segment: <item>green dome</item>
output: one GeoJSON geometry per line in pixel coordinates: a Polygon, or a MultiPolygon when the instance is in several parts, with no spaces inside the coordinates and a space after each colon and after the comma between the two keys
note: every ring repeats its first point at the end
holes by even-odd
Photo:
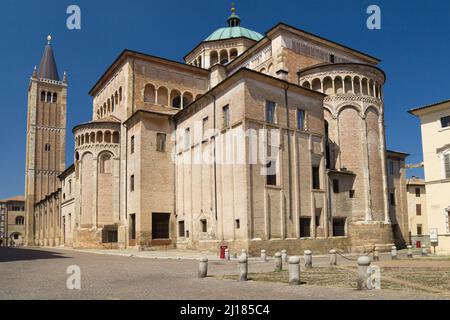
{"type": "Polygon", "coordinates": [[[238,26],[234,27],[226,27],[218,29],[211,34],[211,35],[204,40],[205,41],[225,40],[227,39],[244,37],[255,41],[260,41],[263,37],[264,36],[259,33],[251,30],[238,26]]]}

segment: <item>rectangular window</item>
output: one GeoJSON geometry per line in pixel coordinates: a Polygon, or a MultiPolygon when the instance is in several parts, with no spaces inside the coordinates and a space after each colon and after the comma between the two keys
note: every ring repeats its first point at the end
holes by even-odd
{"type": "Polygon", "coordinates": [[[418,224],[417,227],[417,235],[421,236],[422,234],[422,224],[418,224]]]}
{"type": "Polygon", "coordinates": [[[349,198],[355,198],[355,190],[350,190],[349,193],[349,198]]]}
{"type": "Polygon", "coordinates": [[[317,166],[313,166],[312,169],[312,184],[313,182],[312,188],[316,190],[318,190],[321,188],[320,181],[320,168],[317,166]]]}
{"type": "Polygon", "coordinates": [[[237,219],[235,221],[235,227],[236,229],[240,229],[240,221],[241,220],[237,219]]]}
{"type": "Polygon", "coordinates": [[[303,238],[307,238],[311,237],[311,218],[300,218],[300,237],[303,238]]]}
{"type": "Polygon", "coordinates": [[[340,236],[346,236],[345,226],[346,224],[346,218],[333,218],[333,236],[337,237],[340,236]]]}
{"type": "Polygon", "coordinates": [[[134,154],[135,146],[135,138],[133,135],[131,138],[130,144],[131,154],[134,154]]]}
{"type": "Polygon", "coordinates": [[[416,204],[416,214],[417,216],[421,216],[422,215],[422,211],[421,208],[422,210],[421,204],[416,204]]]}
{"type": "Polygon", "coordinates": [[[415,193],[416,197],[420,197],[421,196],[421,192],[420,188],[416,187],[415,189],[415,193]]]}
{"type": "Polygon", "coordinates": [[[444,156],[445,173],[445,177],[446,179],[450,179],[450,154],[448,154],[444,156]]]}
{"type": "Polygon", "coordinates": [[[179,237],[185,237],[185,222],[183,221],[179,221],[178,226],[179,233],[179,237]]]}
{"type": "Polygon", "coordinates": [[[269,186],[276,186],[277,184],[277,164],[276,160],[271,160],[266,166],[266,184],[269,186]]]}
{"type": "Polygon", "coordinates": [[[340,192],[339,189],[339,180],[335,179],[333,179],[333,191],[334,193],[338,193],[340,192]]]}
{"type": "Polygon", "coordinates": [[[330,63],[335,63],[335,55],[334,54],[330,54],[329,58],[330,56],[330,63]]]}
{"type": "Polygon", "coordinates": [[[297,129],[301,130],[305,130],[305,111],[301,109],[297,109],[297,129]]]}
{"type": "Polygon", "coordinates": [[[190,132],[190,128],[186,128],[188,129],[185,129],[184,140],[184,144],[185,150],[189,149],[191,145],[191,139],[190,132]]]}
{"type": "Polygon", "coordinates": [[[389,161],[389,175],[394,175],[394,170],[395,172],[394,167],[394,163],[393,161],[389,161]]]}
{"type": "Polygon", "coordinates": [[[152,216],[152,239],[168,239],[170,238],[169,234],[169,230],[170,214],[166,213],[153,213],[152,216]]]}
{"type": "Polygon", "coordinates": [[[229,105],[225,106],[224,106],[222,110],[223,123],[223,127],[228,127],[230,124],[229,107],[229,105]]]}
{"type": "Polygon", "coordinates": [[[390,193],[390,204],[391,206],[395,206],[396,204],[395,197],[395,193],[390,193]]]}
{"type": "Polygon", "coordinates": [[[445,128],[450,127],[450,116],[446,116],[446,117],[441,118],[441,124],[442,128],[445,128]]]}
{"type": "Polygon", "coordinates": [[[202,122],[202,136],[203,140],[206,140],[207,138],[206,134],[208,129],[208,124],[209,118],[207,117],[205,117],[202,122]]]}
{"type": "Polygon", "coordinates": [[[134,214],[130,214],[130,240],[135,240],[136,238],[136,215],[134,214]]]}
{"type": "Polygon", "coordinates": [[[276,106],[275,102],[271,101],[266,101],[266,122],[268,123],[275,124],[276,122],[276,106]]]}
{"type": "Polygon", "coordinates": [[[316,227],[320,227],[321,225],[322,208],[316,208],[315,211],[315,223],[316,227]]]}
{"type": "Polygon", "coordinates": [[[160,152],[165,152],[166,150],[166,134],[164,133],[157,133],[157,151],[160,152]]]}
{"type": "Polygon", "coordinates": [[[202,220],[201,221],[201,229],[202,231],[200,232],[206,233],[207,231],[207,221],[208,220],[204,219],[202,220]]]}
{"type": "Polygon", "coordinates": [[[131,175],[130,180],[130,191],[133,192],[135,188],[135,176],[133,175],[131,175]]]}

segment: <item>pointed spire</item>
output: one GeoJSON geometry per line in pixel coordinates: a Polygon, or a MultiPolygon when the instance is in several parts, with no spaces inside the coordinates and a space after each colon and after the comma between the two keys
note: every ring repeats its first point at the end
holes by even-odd
{"type": "Polygon", "coordinates": [[[38,71],[38,77],[41,78],[50,80],[59,81],[59,77],[56,64],[52,47],[51,43],[52,37],[49,35],[47,38],[48,43],[45,48],[43,56],[41,60],[40,65],[38,71]]]}
{"type": "Polygon", "coordinates": [[[240,25],[240,17],[236,14],[236,10],[234,2],[232,2],[231,14],[229,18],[227,20],[230,28],[231,27],[239,27],[240,25]]]}
{"type": "Polygon", "coordinates": [[[37,76],[37,66],[35,65],[33,70],[32,77],[32,78],[36,78],[37,76]]]}
{"type": "Polygon", "coordinates": [[[67,83],[67,75],[66,71],[64,71],[63,78],[63,82],[66,83],[67,83]]]}

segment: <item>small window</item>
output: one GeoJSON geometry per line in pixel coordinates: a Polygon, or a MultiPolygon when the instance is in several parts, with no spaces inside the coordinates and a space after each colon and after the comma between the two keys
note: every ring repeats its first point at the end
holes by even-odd
{"type": "Polygon", "coordinates": [[[422,208],[421,204],[416,204],[416,214],[417,216],[421,216],[422,214],[422,208]]]}
{"type": "Polygon", "coordinates": [[[422,224],[417,224],[417,235],[420,236],[422,235],[422,231],[423,227],[422,229],[422,224]]]}
{"type": "Polygon", "coordinates": [[[57,102],[57,93],[53,93],[53,97],[52,102],[55,103],[57,102]]]}
{"type": "Polygon", "coordinates": [[[450,116],[446,116],[446,117],[441,118],[441,124],[442,128],[445,128],[450,127],[450,116]]]}
{"type": "Polygon", "coordinates": [[[24,217],[22,216],[18,216],[17,218],[16,216],[15,223],[17,225],[24,225],[24,217]]]}
{"type": "Polygon", "coordinates": [[[391,206],[395,206],[396,204],[395,197],[395,193],[390,193],[390,204],[391,206]]]}
{"type": "Polygon", "coordinates": [[[450,179],[450,154],[446,154],[444,157],[445,174],[445,178],[448,179],[450,179]]]}
{"type": "Polygon", "coordinates": [[[46,94],[45,91],[42,91],[41,94],[41,102],[45,102],[46,98],[46,94]]]}
{"type": "Polygon", "coordinates": [[[338,193],[340,192],[339,189],[339,180],[335,179],[333,179],[333,191],[334,193],[338,193]]]}
{"type": "Polygon", "coordinates": [[[322,208],[316,208],[315,211],[315,223],[316,227],[320,227],[321,225],[322,208]]]}
{"type": "Polygon", "coordinates": [[[311,237],[311,218],[300,218],[300,237],[303,238],[307,238],[311,237]]]}
{"type": "Polygon", "coordinates": [[[184,144],[185,150],[189,149],[191,145],[191,141],[190,128],[186,128],[188,129],[185,129],[184,140],[184,144]]]}
{"type": "Polygon", "coordinates": [[[394,175],[394,170],[395,172],[394,167],[394,163],[393,161],[389,161],[389,175],[394,175]]]}
{"type": "Polygon", "coordinates": [[[179,221],[178,225],[179,229],[178,227],[179,233],[179,237],[185,237],[185,222],[183,221],[179,221]]]}
{"type": "Polygon", "coordinates": [[[275,124],[276,122],[276,106],[275,102],[270,101],[266,101],[266,122],[271,124],[275,124]]]}
{"type": "Polygon", "coordinates": [[[157,133],[157,151],[160,152],[165,152],[166,150],[166,134],[162,133],[157,133]]]}
{"type": "Polygon", "coordinates": [[[134,154],[135,148],[135,138],[133,135],[131,138],[130,144],[131,154],[134,154]]]}
{"type": "Polygon", "coordinates": [[[45,149],[44,147],[45,151],[50,151],[51,149],[51,148],[50,144],[45,144],[45,149]]]}
{"type": "Polygon", "coordinates": [[[330,63],[335,63],[335,55],[334,54],[330,54],[329,57],[330,63]]]}
{"type": "Polygon", "coordinates": [[[421,191],[419,187],[416,187],[415,189],[415,193],[416,197],[421,197],[421,191]]]}
{"type": "Polygon", "coordinates": [[[333,236],[337,237],[340,236],[346,236],[346,232],[345,228],[346,222],[346,218],[333,218],[333,236]]]}
{"type": "Polygon", "coordinates": [[[202,220],[201,221],[201,229],[202,231],[200,232],[206,233],[207,231],[207,221],[208,220],[204,219],[202,220]]]}
{"type": "Polygon", "coordinates": [[[266,166],[266,182],[268,186],[276,186],[277,184],[277,164],[276,160],[271,160],[266,166]]]}
{"type": "Polygon", "coordinates": [[[209,118],[208,117],[204,117],[206,118],[203,118],[202,125],[202,136],[203,140],[207,139],[206,135],[208,128],[208,122],[209,118]]]}
{"type": "Polygon", "coordinates": [[[130,180],[130,190],[132,193],[135,189],[135,176],[133,175],[131,175],[130,180]]]}
{"type": "Polygon", "coordinates": [[[350,190],[349,193],[349,198],[355,198],[355,190],[350,190]]]}
{"type": "Polygon", "coordinates": [[[18,240],[19,238],[19,234],[15,233],[17,234],[13,234],[15,235],[13,236],[14,240],[18,240]]]}
{"type": "Polygon", "coordinates": [[[229,106],[227,105],[228,106],[224,106],[222,110],[223,122],[223,127],[227,127],[231,124],[230,123],[229,106]]]}
{"type": "Polygon", "coordinates": [[[300,130],[305,130],[305,111],[301,109],[297,109],[297,129],[300,130]]]}
{"type": "Polygon", "coordinates": [[[236,229],[240,229],[240,221],[241,220],[237,219],[235,221],[235,227],[236,229]]]}
{"type": "Polygon", "coordinates": [[[312,169],[312,180],[313,186],[312,184],[313,189],[318,190],[321,188],[320,181],[320,168],[317,166],[313,166],[312,169]]]}

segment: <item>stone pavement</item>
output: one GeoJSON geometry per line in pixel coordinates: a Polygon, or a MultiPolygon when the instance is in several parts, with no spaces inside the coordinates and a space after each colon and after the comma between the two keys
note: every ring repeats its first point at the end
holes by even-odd
{"type": "MultiPolygon", "coordinates": [[[[96,254],[71,250],[49,249],[10,249],[0,248],[0,299],[134,299],[165,300],[173,299],[214,300],[218,299],[227,300],[255,299],[260,300],[341,299],[445,299],[440,295],[384,290],[378,290],[367,292],[360,292],[350,288],[332,288],[303,285],[299,286],[291,286],[281,283],[250,282],[243,283],[233,280],[219,280],[211,277],[201,280],[197,279],[198,261],[185,259],[146,259],[108,254],[96,254]],[[75,264],[81,268],[81,290],[67,290],[66,283],[68,276],[66,272],[67,268],[75,264]]],[[[237,274],[237,265],[235,261],[228,262],[215,260],[209,263],[209,275],[237,274]]],[[[260,262],[255,259],[250,261],[249,272],[267,272],[273,270],[273,263],[260,262]]]]}

